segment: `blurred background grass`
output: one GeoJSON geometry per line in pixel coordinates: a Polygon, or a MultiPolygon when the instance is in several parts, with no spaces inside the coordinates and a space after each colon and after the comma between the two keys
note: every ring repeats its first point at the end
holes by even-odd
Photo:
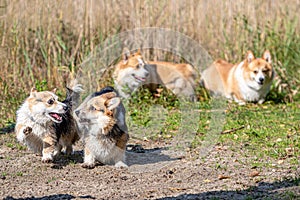
{"type": "MultiPolygon", "coordinates": [[[[41,89],[57,87],[64,94],[64,86],[68,76],[72,76],[76,73],[77,67],[97,46],[109,36],[128,30],[141,27],[162,27],[177,31],[190,37],[203,46],[214,59],[221,57],[233,62],[238,62],[242,60],[247,50],[251,50],[259,57],[265,49],[269,49],[273,57],[273,64],[278,75],[274,83],[269,99],[275,102],[299,101],[300,73],[300,54],[299,15],[300,1],[298,0],[234,1],[164,0],[160,1],[148,0],[127,0],[123,1],[117,0],[105,0],[101,1],[87,0],[67,0],[63,1],[29,0],[25,1],[17,0],[0,0],[0,90],[2,94],[0,98],[0,128],[15,121],[15,111],[23,100],[28,96],[30,88],[34,86],[41,89]]],[[[157,51],[155,57],[158,61],[165,58],[162,52],[157,51]]]]}

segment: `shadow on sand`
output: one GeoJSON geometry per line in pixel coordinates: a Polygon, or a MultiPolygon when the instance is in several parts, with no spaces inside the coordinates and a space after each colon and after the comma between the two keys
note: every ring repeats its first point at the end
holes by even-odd
{"type": "MultiPolygon", "coordinates": [[[[127,146],[126,155],[126,162],[129,167],[130,167],[129,170],[133,170],[134,172],[138,167],[140,171],[143,167],[144,171],[147,167],[150,167],[155,164],[157,165],[161,164],[162,165],[170,164],[170,161],[174,161],[182,158],[179,156],[171,156],[167,154],[170,152],[168,148],[162,148],[144,149],[142,146],[138,145],[129,145],[127,146]]],[[[68,156],[67,156],[63,154],[56,158],[52,164],[51,168],[56,169],[61,169],[66,166],[72,163],[72,164],[83,163],[83,161],[84,153],[82,149],[81,151],[74,151],[72,155],[68,156]]],[[[101,165],[103,164],[98,164],[101,165]]]]}
{"type": "Polygon", "coordinates": [[[183,194],[176,196],[165,197],[157,199],[158,200],[198,200],[214,199],[215,200],[247,199],[251,199],[278,200],[285,200],[300,199],[300,177],[290,180],[286,180],[270,183],[265,182],[261,182],[256,186],[251,187],[245,190],[232,190],[224,191],[226,190],[214,191],[209,191],[201,193],[195,194],[183,194]]]}

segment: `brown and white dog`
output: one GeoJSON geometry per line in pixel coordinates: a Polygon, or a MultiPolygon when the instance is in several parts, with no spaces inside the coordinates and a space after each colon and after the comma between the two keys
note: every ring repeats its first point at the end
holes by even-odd
{"type": "Polygon", "coordinates": [[[240,63],[235,65],[228,62],[220,59],[214,62],[210,67],[203,71],[201,78],[201,81],[204,86],[215,95],[222,95],[242,105],[248,102],[257,102],[261,105],[265,100],[266,96],[270,90],[271,85],[275,74],[274,70],[271,64],[271,56],[270,51],[266,50],[261,58],[255,58],[253,53],[249,50],[247,54],[245,60],[240,63]]]}
{"type": "MultiPolygon", "coordinates": [[[[81,136],[83,139],[85,135],[89,133],[89,131],[88,127],[84,124],[79,123],[79,121],[78,114],[81,112],[79,111],[87,107],[87,102],[93,98],[99,96],[100,96],[106,93],[114,92],[118,96],[117,92],[113,87],[109,86],[102,88],[101,90],[93,93],[86,97],[82,103],[78,106],[74,112],[74,117],[78,123],[77,122],[81,135],[81,136]]],[[[124,105],[121,102],[115,111],[115,117],[117,120],[117,124],[121,129],[123,131],[127,133],[128,133],[128,128],[126,124],[125,111],[126,113],[124,105]]]]}
{"type": "Polygon", "coordinates": [[[196,73],[192,66],[188,64],[178,64],[167,62],[155,62],[153,61],[145,62],[139,50],[137,53],[130,54],[129,50],[125,49],[123,55],[123,59],[116,65],[115,70],[113,74],[114,81],[116,88],[121,96],[125,98],[129,98],[132,92],[135,92],[140,86],[145,85],[150,89],[153,90],[157,88],[157,85],[161,85],[172,91],[176,95],[181,97],[185,97],[194,100],[195,98],[195,90],[194,92],[195,85],[196,73]]]}
{"type": "Polygon", "coordinates": [[[84,128],[84,133],[83,138],[85,147],[84,152],[84,162],[82,167],[87,168],[94,168],[97,161],[103,164],[115,165],[117,167],[126,167],[125,160],[125,155],[126,145],[129,138],[125,121],[125,111],[120,98],[115,91],[110,86],[89,97],[88,101],[84,101],[75,112],[78,118],[78,123],[81,128],[84,128]]]}
{"type": "Polygon", "coordinates": [[[29,149],[38,154],[42,154],[42,162],[51,162],[55,156],[59,155],[63,147],[66,147],[66,153],[68,154],[72,153],[72,146],[79,138],[76,123],[72,116],[72,99],[75,93],[79,92],[78,86],[74,86],[76,91],[69,89],[67,96],[63,103],[58,101],[58,97],[55,93],[56,89],[52,91],[45,91],[39,92],[34,88],[31,89],[30,95],[24,102],[17,112],[17,118],[15,131],[18,141],[24,143],[29,149]]]}

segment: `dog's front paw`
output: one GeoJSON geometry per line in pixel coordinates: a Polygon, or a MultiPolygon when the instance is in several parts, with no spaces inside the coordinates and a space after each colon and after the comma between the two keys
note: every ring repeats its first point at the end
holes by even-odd
{"type": "Polygon", "coordinates": [[[121,161],[117,161],[119,162],[115,163],[115,167],[118,168],[128,168],[128,165],[121,161]]]}
{"type": "Polygon", "coordinates": [[[238,105],[242,106],[246,105],[246,102],[244,101],[238,101],[238,105]]]}
{"type": "Polygon", "coordinates": [[[47,155],[43,155],[42,160],[43,163],[49,163],[53,161],[53,156],[49,155],[45,154],[47,155]]]}
{"type": "Polygon", "coordinates": [[[95,168],[95,164],[93,163],[94,164],[83,163],[81,166],[84,168],[91,169],[95,168]]]}
{"type": "Polygon", "coordinates": [[[258,102],[258,104],[263,104],[265,100],[266,99],[260,99],[258,102]]]}
{"type": "Polygon", "coordinates": [[[32,132],[32,128],[30,127],[26,127],[23,131],[24,135],[26,135],[26,136],[30,134],[32,132]]]}

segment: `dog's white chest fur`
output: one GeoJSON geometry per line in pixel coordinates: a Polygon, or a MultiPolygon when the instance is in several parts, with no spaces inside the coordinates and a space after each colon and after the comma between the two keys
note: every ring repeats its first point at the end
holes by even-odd
{"type": "MultiPolygon", "coordinates": [[[[118,166],[120,163],[120,166],[126,166],[126,165],[122,163],[125,161],[124,149],[122,149],[117,146],[116,145],[116,141],[103,135],[103,136],[99,135],[102,133],[98,133],[98,135],[97,135],[91,134],[85,139],[86,144],[91,152],[91,155],[93,155],[95,159],[99,161],[104,164],[110,165],[114,165],[118,166]]],[[[89,157],[87,156],[85,161],[89,163],[89,157]]]]}
{"type": "MultiPolygon", "coordinates": [[[[49,123],[52,123],[51,120],[42,113],[35,113],[35,114],[30,111],[28,103],[25,100],[25,102],[20,108],[17,112],[17,123],[20,124],[27,126],[32,128],[32,132],[40,138],[43,138],[47,132],[48,129],[45,127],[49,126],[49,123]]],[[[23,134],[19,134],[18,133],[17,138],[20,142],[24,142],[25,135],[23,134]]],[[[20,132],[23,133],[23,131],[20,132]]]]}
{"type": "Polygon", "coordinates": [[[86,145],[88,145],[90,150],[95,157],[96,160],[98,160],[104,164],[106,164],[110,165],[115,164],[116,157],[117,158],[121,156],[119,155],[123,155],[124,150],[121,149],[117,147],[114,140],[112,139],[91,134],[85,139],[86,145]],[[102,138],[100,139],[99,137],[100,137],[102,138]]]}

